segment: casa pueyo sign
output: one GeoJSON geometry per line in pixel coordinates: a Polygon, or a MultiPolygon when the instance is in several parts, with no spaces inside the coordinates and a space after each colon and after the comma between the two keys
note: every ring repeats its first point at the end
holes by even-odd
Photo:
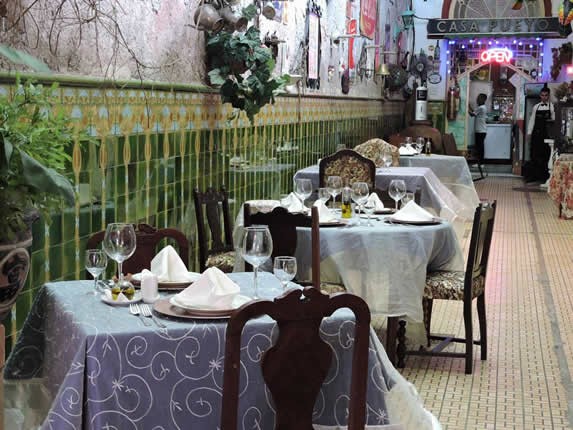
{"type": "Polygon", "coordinates": [[[458,19],[430,19],[427,25],[428,38],[478,37],[506,36],[513,37],[523,36],[549,38],[557,38],[561,37],[559,33],[559,22],[557,17],[540,17],[536,18],[480,18],[458,19]]]}

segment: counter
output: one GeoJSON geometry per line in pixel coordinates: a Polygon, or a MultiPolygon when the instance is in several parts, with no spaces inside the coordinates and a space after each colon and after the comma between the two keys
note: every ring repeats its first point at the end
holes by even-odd
{"type": "Polygon", "coordinates": [[[488,160],[504,160],[511,161],[511,130],[512,124],[508,123],[489,123],[487,126],[487,132],[484,147],[484,158],[488,160]]]}

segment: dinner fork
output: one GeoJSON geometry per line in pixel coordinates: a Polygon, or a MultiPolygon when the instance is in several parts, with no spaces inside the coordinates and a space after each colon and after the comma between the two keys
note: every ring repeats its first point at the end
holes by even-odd
{"type": "Polygon", "coordinates": [[[148,304],[143,304],[141,305],[137,305],[140,309],[143,316],[152,318],[152,319],[158,327],[162,328],[166,328],[166,325],[164,324],[157,318],[153,314],[151,308],[148,304]]]}
{"type": "Polygon", "coordinates": [[[141,313],[138,305],[134,303],[132,303],[131,305],[130,303],[129,309],[131,314],[139,317],[139,318],[145,326],[151,326],[151,323],[150,323],[145,319],[141,313]]]}

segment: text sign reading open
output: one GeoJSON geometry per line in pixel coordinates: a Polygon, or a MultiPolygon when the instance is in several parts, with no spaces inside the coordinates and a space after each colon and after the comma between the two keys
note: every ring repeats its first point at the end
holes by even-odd
{"type": "Polygon", "coordinates": [[[509,49],[505,48],[492,48],[481,52],[480,57],[481,62],[486,63],[494,62],[499,63],[509,63],[513,57],[513,53],[509,49]]]}

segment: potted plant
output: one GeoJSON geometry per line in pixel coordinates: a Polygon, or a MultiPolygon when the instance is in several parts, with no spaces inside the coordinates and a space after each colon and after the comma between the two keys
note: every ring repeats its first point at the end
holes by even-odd
{"type": "Polygon", "coordinates": [[[31,243],[31,223],[42,214],[49,218],[49,211],[60,206],[62,200],[72,205],[75,200],[74,190],[70,182],[63,174],[66,164],[70,159],[67,150],[72,141],[72,131],[69,119],[61,112],[54,111],[52,101],[53,86],[48,88],[28,82],[23,85],[18,78],[15,87],[8,95],[0,96],[0,294],[0,322],[9,311],[25,281],[29,266],[29,258],[27,250],[31,243]]]}
{"type": "Polygon", "coordinates": [[[220,87],[220,93],[223,103],[231,103],[233,107],[244,111],[252,124],[254,117],[266,103],[274,103],[274,96],[278,90],[282,89],[289,79],[288,75],[277,77],[272,76],[275,62],[270,48],[262,44],[258,28],[252,26],[244,33],[222,31],[209,37],[207,43],[207,53],[210,63],[210,70],[208,74],[211,84],[220,87]]]}

